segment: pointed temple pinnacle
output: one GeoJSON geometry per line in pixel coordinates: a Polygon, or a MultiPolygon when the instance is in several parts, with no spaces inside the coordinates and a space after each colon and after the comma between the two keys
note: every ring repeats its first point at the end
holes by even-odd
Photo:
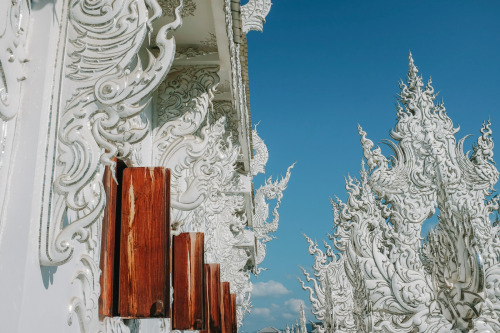
{"type": "Polygon", "coordinates": [[[409,53],[408,59],[409,57],[409,65],[408,78],[414,78],[417,76],[418,70],[414,63],[414,59],[413,59],[411,51],[409,53]]]}

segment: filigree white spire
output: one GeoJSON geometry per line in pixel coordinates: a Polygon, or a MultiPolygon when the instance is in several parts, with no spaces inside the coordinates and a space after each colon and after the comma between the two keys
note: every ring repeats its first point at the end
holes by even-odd
{"type": "Polygon", "coordinates": [[[493,144],[489,122],[485,123],[470,158],[463,151],[464,138],[457,142],[454,136],[458,131],[446,113],[443,103],[434,103],[435,95],[430,79],[425,87],[410,53],[407,83],[401,82],[396,124],[391,134],[396,143],[388,142],[395,155],[387,159],[359,126],[358,130],[368,170],[362,165],[360,181],[348,177],[345,184],[349,197],[347,202],[334,201],[334,223],[333,246],[339,251],[334,254],[327,248],[326,256],[309,238],[309,252],[315,256],[315,278],[311,278],[305,271],[306,279],[313,282],[314,289],[303,284],[303,288],[309,291],[315,315],[323,321],[326,332],[500,332],[500,297],[496,291],[500,286],[500,250],[499,227],[491,225],[490,214],[498,209],[498,199],[490,196],[499,174],[493,163],[493,144]],[[422,242],[421,225],[436,212],[439,208],[439,225],[422,242]],[[336,310],[339,304],[346,304],[354,320],[350,328],[342,326],[342,318],[347,318],[336,310]],[[342,301],[338,293],[342,290],[351,290],[342,301]],[[347,281],[347,287],[339,284],[347,281]],[[329,251],[332,255],[327,261],[329,251]]]}
{"type": "Polygon", "coordinates": [[[304,305],[302,302],[300,305],[300,333],[307,333],[306,318],[304,309],[304,305]]]}

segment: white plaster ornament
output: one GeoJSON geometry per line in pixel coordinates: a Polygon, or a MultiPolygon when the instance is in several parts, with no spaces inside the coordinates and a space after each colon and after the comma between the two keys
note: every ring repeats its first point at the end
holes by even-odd
{"type": "Polygon", "coordinates": [[[309,239],[309,253],[315,256],[314,278],[304,271],[307,280],[313,283],[313,289],[302,283],[303,288],[308,290],[314,313],[323,323],[323,329],[327,332],[499,332],[500,299],[499,226],[491,223],[490,215],[498,210],[498,198],[491,193],[499,175],[493,161],[493,144],[489,122],[484,123],[480,136],[470,155],[463,152],[464,138],[457,142],[454,136],[458,131],[446,113],[443,103],[434,103],[435,95],[430,81],[424,86],[410,53],[407,83],[401,82],[396,126],[390,134],[396,143],[388,142],[395,155],[387,159],[359,126],[359,132],[367,169],[363,161],[360,181],[347,177],[346,186],[349,197],[346,203],[339,200],[332,202],[334,213],[333,249],[326,245],[326,253],[318,249],[316,244],[309,239]],[[425,239],[421,238],[422,223],[438,212],[439,224],[425,239]]]}

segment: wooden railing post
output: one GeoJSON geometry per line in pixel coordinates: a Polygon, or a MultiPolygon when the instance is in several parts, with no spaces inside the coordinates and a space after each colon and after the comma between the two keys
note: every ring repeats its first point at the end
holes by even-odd
{"type": "Polygon", "coordinates": [[[205,329],[205,296],[204,291],[205,287],[204,278],[204,233],[183,233],[173,237],[172,256],[172,274],[174,294],[172,309],[172,329],[177,330],[200,330],[205,329]]]}
{"type": "Polygon", "coordinates": [[[169,267],[170,233],[169,199],[170,195],[170,171],[162,167],[151,168],[145,167],[143,168],[125,168],[123,175],[120,252],[119,285],[119,301],[118,310],[120,317],[128,318],[167,317],[170,309],[170,271],[169,267]]]}
{"type": "Polygon", "coordinates": [[[202,333],[221,333],[221,315],[220,308],[221,297],[220,268],[220,264],[205,264],[205,302],[206,324],[206,329],[199,332],[202,333]]]}
{"type": "Polygon", "coordinates": [[[221,309],[222,333],[231,333],[231,312],[230,289],[230,282],[221,282],[221,300],[220,305],[221,309]]]}

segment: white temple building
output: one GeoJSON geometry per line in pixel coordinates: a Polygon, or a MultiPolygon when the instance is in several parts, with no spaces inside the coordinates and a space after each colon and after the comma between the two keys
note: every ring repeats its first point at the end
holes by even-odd
{"type": "MultiPolygon", "coordinates": [[[[252,127],[250,113],[246,34],[253,30],[261,31],[271,4],[269,0],[250,0],[242,6],[238,0],[13,0],[0,3],[0,236],[0,331],[6,332],[169,332],[183,326],[170,318],[187,318],[201,331],[235,332],[250,309],[251,286],[249,274],[258,274],[270,236],[278,227],[278,209],[293,166],[289,167],[284,178],[253,185],[252,177],[263,172],[269,155],[266,146],[252,127]],[[200,298],[221,316],[218,326],[210,321],[213,314],[199,308],[200,302],[190,303],[186,311],[175,310],[185,295],[174,286],[182,261],[171,249],[177,236],[195,232],[202,235],[202,255],[198,258],[186,249],[193,263],[201,263],[201,280],[191,279],[205,288],[200,298]],[[168,234],[147,229],[154,224],[138,211],[158,199],[156,189],[165,195],[166,216],[168,234]],[[149,276],[158,276],[163,298],[144,305],[141,299],[149,295],[121,293],[128,278],[131,290],[138,286],[149,291],[149,276]],[[220,268],[220,290],[228,286],[231,295],[215,292],[218,302],[210,303],[206,269],[209,264],[220,268]],[[136,263],[154,261],[157,253],[159,266],[140,268],[148,272],[144,279],[136,275],[136,263]],[[127,172],[120,173],[123,168],[144,171],[144,179],[126,181],[127,172]],[[141,190],[152,193],[148,200],[139,198],[139,182],[147,182],[141,190]],[[151,305],[151,313],[138,315],[140,307],[151,305]],[[148,231],[152,241],[132,237],[148,231]],[[226,295],[230,305],[215,310],[213,304],[224,304],[226,295]],[[271,217],[268,200],[277,200],[271,217]],[[119,304],[132,309],[126,313],[116,309],[119,304]],[[153,240],[162,243],[165,248],[154,248],[153,240]],[[108,231],[114,222],[119,233],[108,231]],[[142,250],[149,254],[135,261],[142,250]],[[105,301],[105,291],[114,295],[105,301]],[[159,183],[159,175],[167,177],[159,183]]],[[[197,291],[191,284],[187,284],[186,294],[197,291]]],[[[158,213],[148,215],[156,221],[158,213]]]]}

